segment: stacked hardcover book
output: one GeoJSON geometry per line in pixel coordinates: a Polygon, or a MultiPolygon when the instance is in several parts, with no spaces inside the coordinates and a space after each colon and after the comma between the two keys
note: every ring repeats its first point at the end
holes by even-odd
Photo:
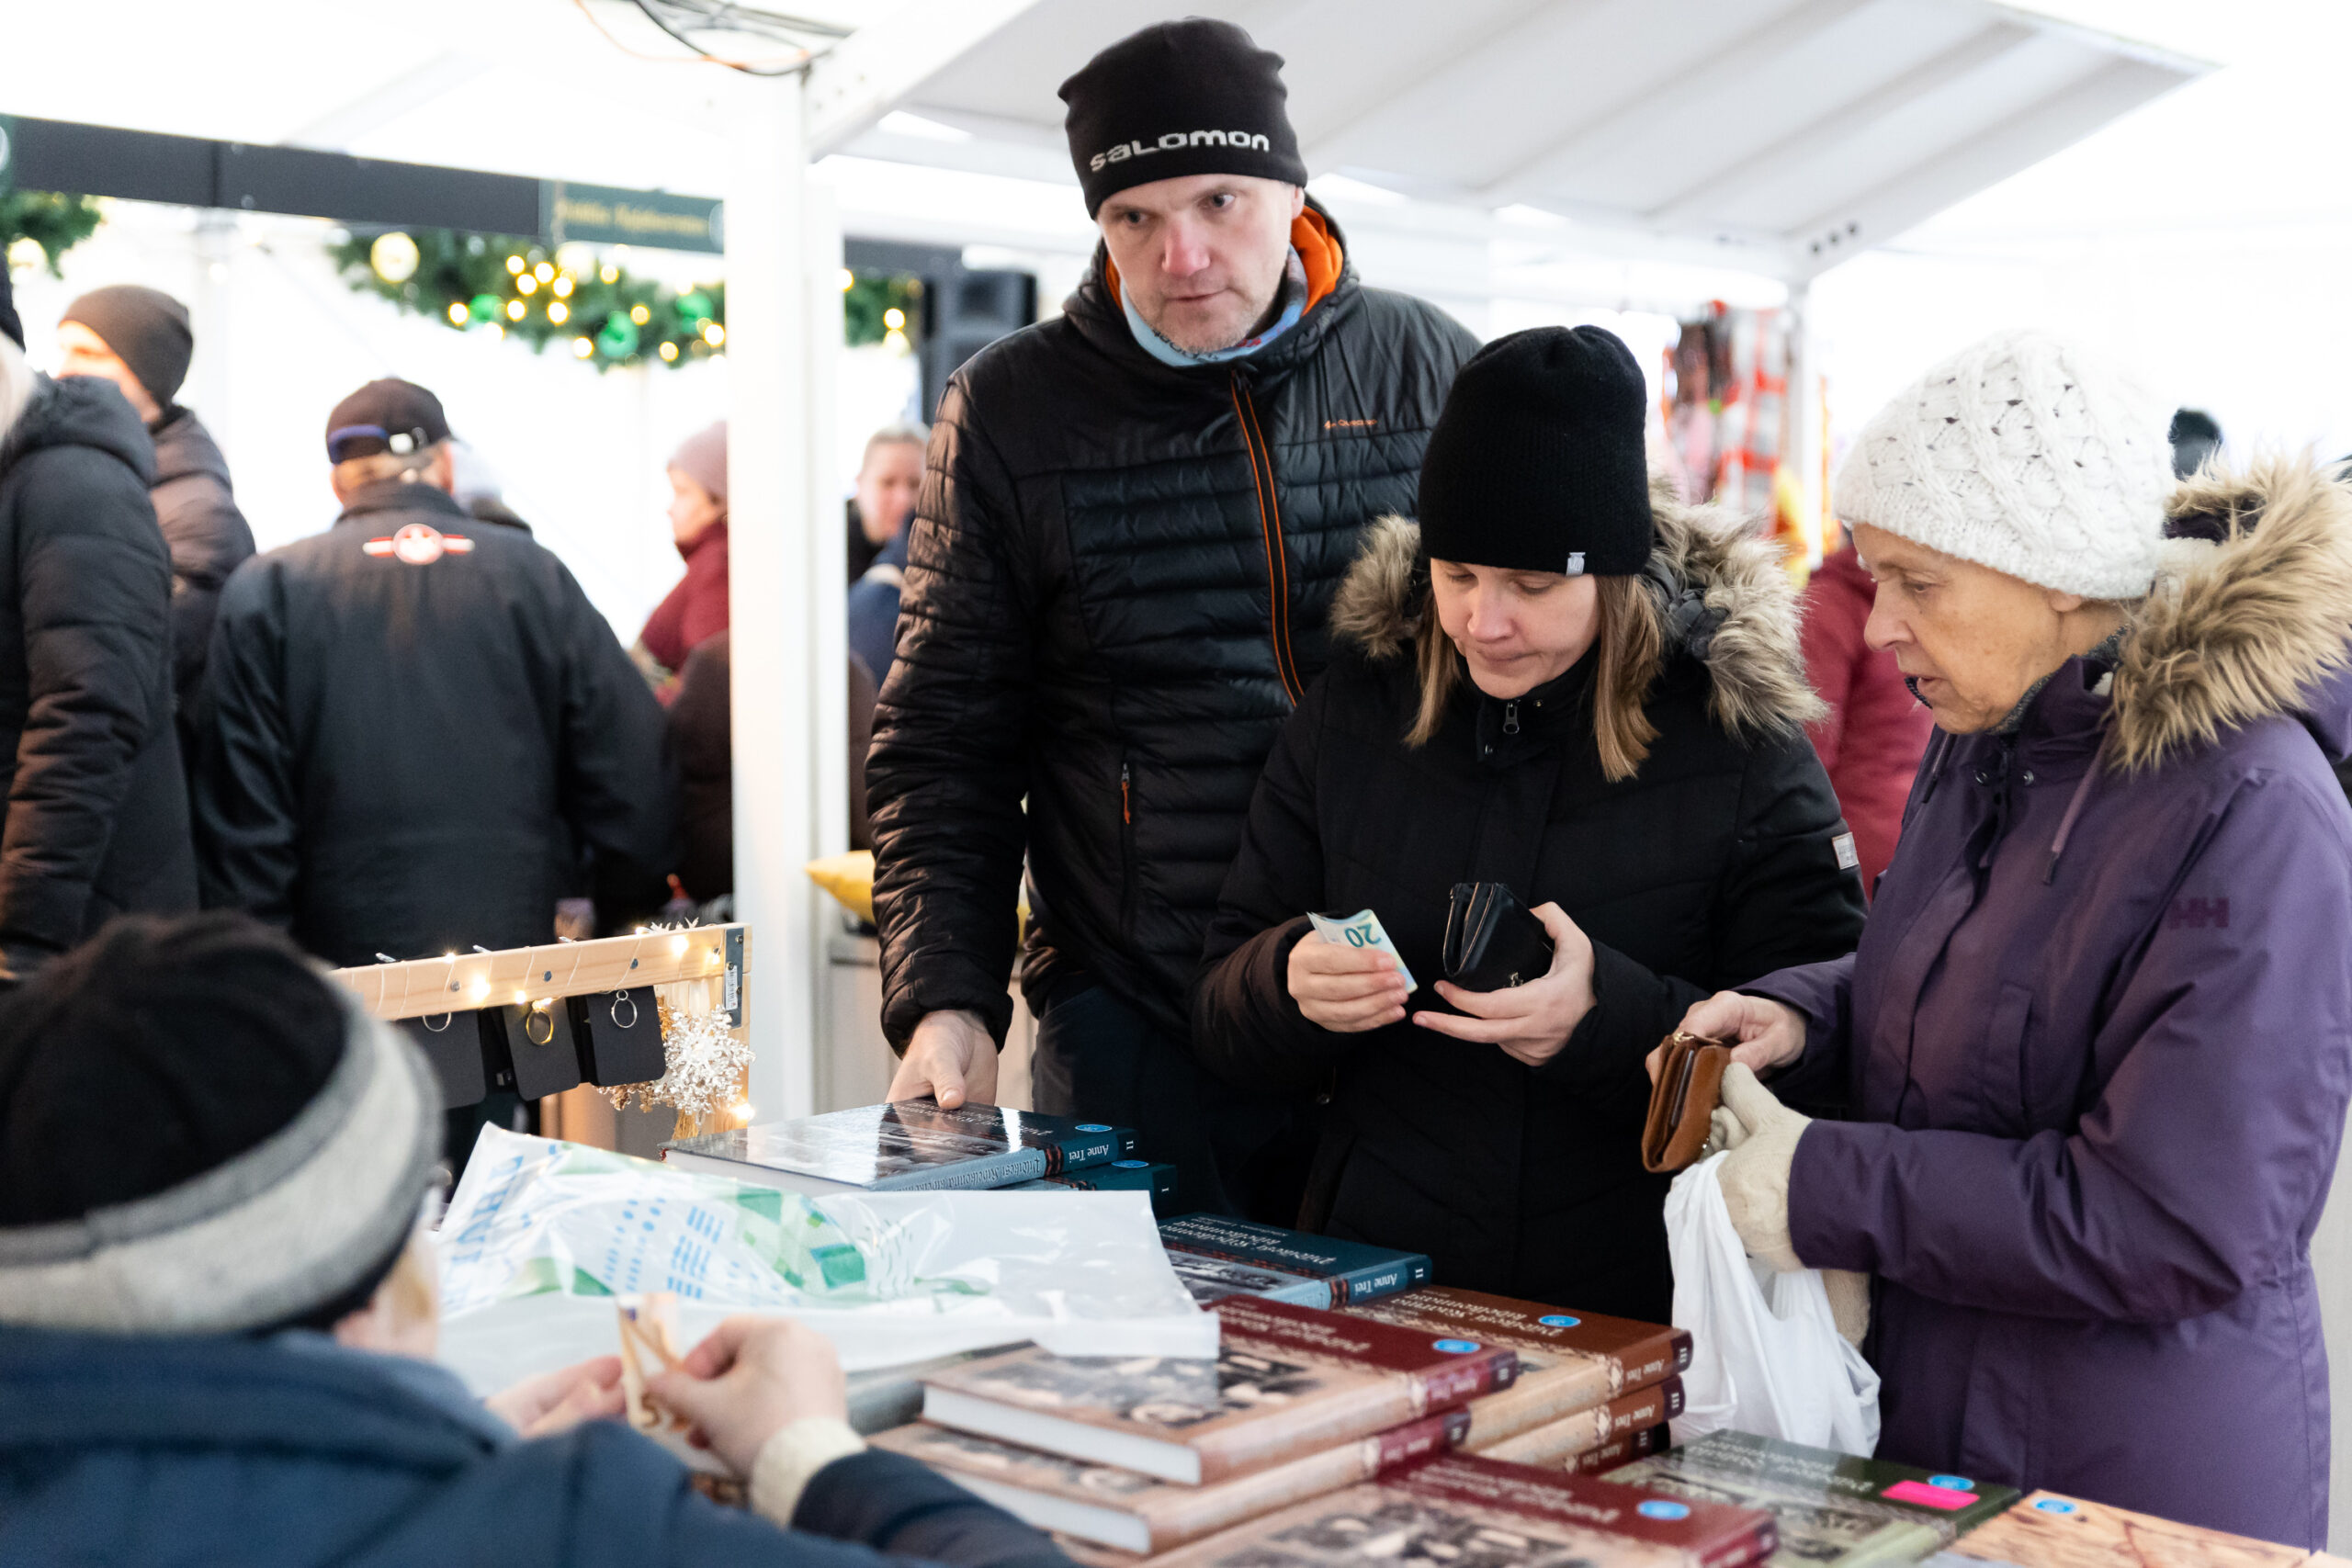
{"type": "Polygon", "coordinates": [[[1746,1433],[1724,1431],[1609,1472],[1604,1480],[1688,1501],[1765,1510],[1776,1517],[1781,1541],[1775,1562],[1786,1568],[1861,1568],[1865,1565],[1917,1562],[1945,1550],[2018,1501],[2013,1487],[1804,1446],[1746,1433]]]}
{"type": "Polygon", "coordinates": [[[1159,1227],[1171,1267],[1197,1302],[1206,1304],[1239,1293],[1318,1308],[1336,1308],[1403,1292],[1429,1281],[1431,1263],[1425,1255],[1339,1240],[1225,1216],[1196,1213],[1168,1221],[1159,1227]]]}
{"type": "Polygon", "coordinates": [[[1493,1459],[1552,1469],[1598,1472],[1668,1447],[1668,1422],[1682,1412],[1681,1373],[1690,1365],[1692,1340],[1685,1330],[1445,1287],[1429,1286],[1348,1308],[1348,1314],[1430,1334],[1500,1345],[1514,1350],[1521,1369],[1513,1386],[1474,1400],[1464,1448],[1493,1459]]]}
{"type": "Polygon", "coordinates": [[[2037,1491],[1928,1562],[1930,1568],[1984,1568],[1988,1562],[2023,1568],[2343,1568],[2343,1558],[2186,1524],[2052,1493],[2037,1491]]]}
{"type": "Polygon", "coordinates": [[[924,1420],[877,1436],[876,1445],[922,1460],[1016,1515],[1077,1543],[1081,1556],[1116,1562],[1159,1555],[1186,1568],[1264,1562],[1267,1551],[1335,1565],[1401,1554],[1451,1558],[1474,1547],[1485,1564],[1556,1560],[1563,1552],[1605,1564],[1730,1568],[1768,1556],[1776,1539],[1769,1514],[1652,1495],[1580,1475],[1454,1451],[1522,1375],[1519,1351],[1493,1337],[1245,1295],[1216,1302],[1223,1338],[1216,1360],[1054,1357],[1033,1348],[949,1367],[925,1380],[924,1420]]]}

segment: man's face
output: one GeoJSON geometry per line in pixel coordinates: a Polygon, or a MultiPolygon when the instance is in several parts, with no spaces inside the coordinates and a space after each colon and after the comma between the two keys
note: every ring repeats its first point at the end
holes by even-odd
{"type": "Polygon", "coordinates": [[[1202,175],[1158,181],[1117,192],[1105,200],[1096,218],[1124,289],[1145,321],[1178,348],[1197,355],[1236,346],[1258,325],[1276,297],[1288,258],[1291,224],[1304,208],[1304,189],[1271,179],[1227,175],[1202,175]]]}
{"type": "Polygon", "coordinates": [[[910,442],[891,441],[870,446],[856,481],[855,493],[862,530],[870,543],[882,546],[899,533],[914,506],[923,475],[924,448],[910,442]]]}
{"type": "Polygon", "coordinates": [[[95,377],[114,382],[142,421],[152,424],[161,414],[162,410],[126,363],[92,329],[75,321],[62,321],[57,334],[61,352],[60,377],[95,377]]]}

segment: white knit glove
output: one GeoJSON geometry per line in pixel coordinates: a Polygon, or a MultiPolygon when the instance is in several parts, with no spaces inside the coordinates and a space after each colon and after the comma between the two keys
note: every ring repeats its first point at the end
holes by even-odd
{"type": "Polygon", "coordinates": [[[779,1527],[788,1529],[804,1490],[817,1472],[833,1461],[864,1451],[865,1443],[844,1421],[833,1416],[813,1416],[793,1421],[776,1431],[760,1449],[750,1474],[750,1500],[752,1509],[779,1527]]]}

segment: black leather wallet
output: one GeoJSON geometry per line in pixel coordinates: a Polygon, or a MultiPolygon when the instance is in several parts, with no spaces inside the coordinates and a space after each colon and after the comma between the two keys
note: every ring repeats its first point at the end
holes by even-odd
{"type": "Polygon", "coordinates": [[[1554,946],[1541,921],[1520,905],[1508,886],[1498,883],[1460,883],[1453,887],[1441,955],[1446,978],[1467,991],[1491,991],[1518,986],[1548,974],[1554,955],[1554,946]]]}

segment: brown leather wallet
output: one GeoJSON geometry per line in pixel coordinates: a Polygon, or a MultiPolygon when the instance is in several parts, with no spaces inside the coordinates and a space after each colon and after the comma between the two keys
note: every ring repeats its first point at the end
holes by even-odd
{"type": "Polygon", "coordinates": [[[1676,1032],[1663,1042],[1664,1053],[1647,1111],[1642,1141],[1642,1157],[1646,1169],[1657,1174],[1678,1171],[1695,1162],[1708,1137],[1712,1114],[1718,1103],[1722,1078],[1732,1059],[1732,1046],[1705,1037],[1676,1032]]]}

